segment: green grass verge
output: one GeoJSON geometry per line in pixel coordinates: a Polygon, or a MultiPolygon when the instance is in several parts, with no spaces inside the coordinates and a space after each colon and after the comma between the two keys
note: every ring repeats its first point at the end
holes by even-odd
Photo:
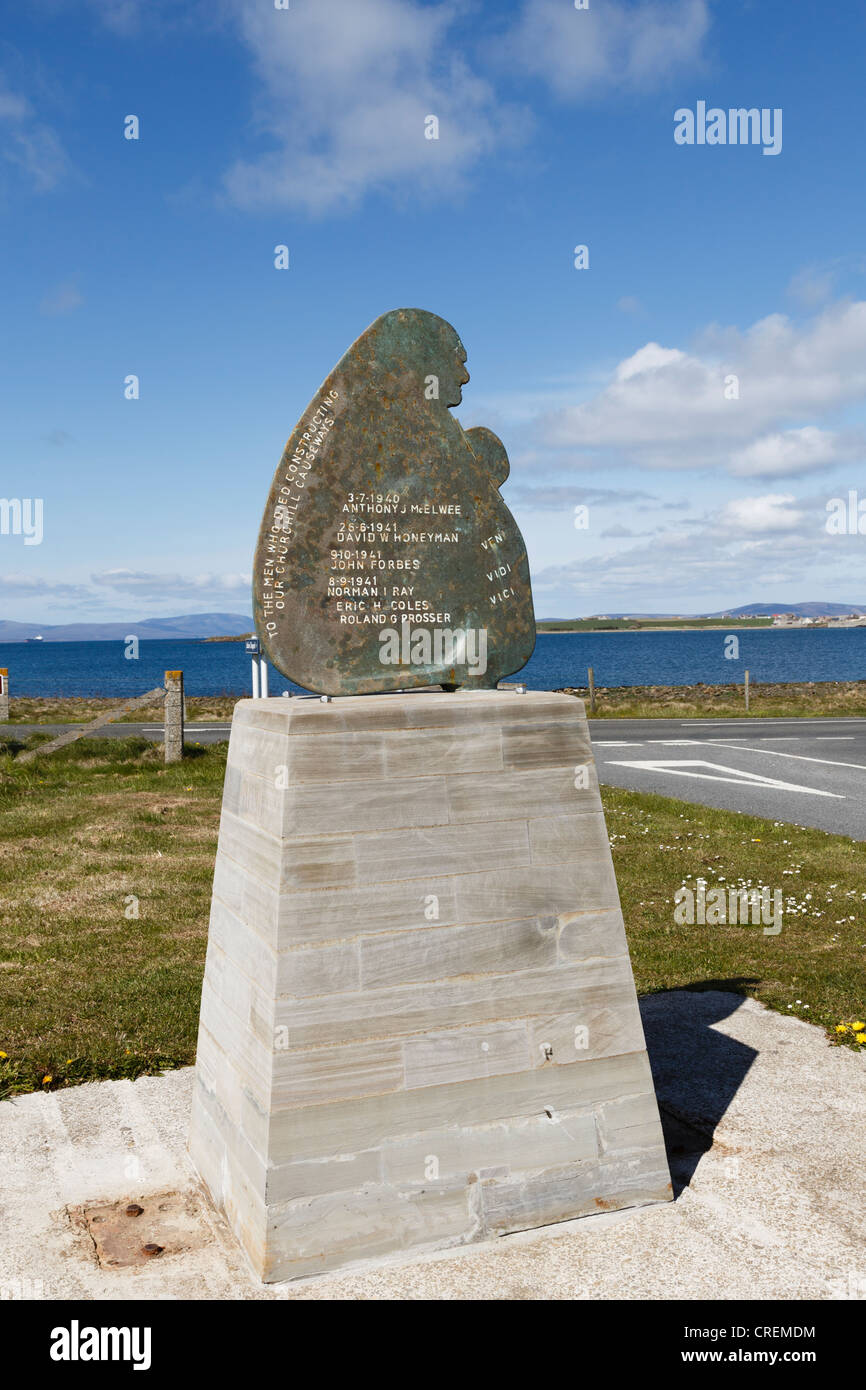
{"type": "MultiPolygon", "coordinates": [[[[19,742],[0,746],[0,1053],[0,1095],[60,1087],[88,1080],[150,1073],[193,1062],[226,744],[191,749],[182,764],[165,768],[160,746],[134,739],[84,741],[22,766],[14,761],[19,742]]],[[[645,993],[678,987],[734,989],[829,1028],[862,1020],[866,1005],[866,901],[863,845],[840,837],[619,789],[603,790],[638,992],[645,993]],[[783,889],[789,901],[780,936],[764,936],[761,927],[678,926],[673,919],[673,894],[688,875],[730,883],[740,878],[783,889]]],[[[851,1031],[832,1038],[851,1044],[851,1031]]]]}
{"type": "Polygon", "coordinates": [[[743,685],[699,685],[687,687],[655,686],[623,687],[595,687],[595,712],[590,711],[588,687],[568,687],[563,691],[584,700],[589,718],[605,719],[622,718],[725,718],[866,717],[866,682],[814,682],[816,683],[752,684],[750,688],[750,708],[746,711],[743,685]]]}
{"type": "Polygon", "coordinates": [[[165,768],[161,747],[133,737],[126,740],[86,740],[17,768],[12,753],[0,756],[0,1046],[0,1094],[105,1077],[127,1077],[192,1062],[226,747],[191,748],[182,764],[165,768]]]}
{"type": "Polygon", "coordinates": [[[818,830],[615,788],[603,788],[603,799],[638,993],[651,993],[674,988],[725,988],[748,994],[782,1013],[792,1013],[827,1029],[834,1041],[854,1044],[850,1023],[866,1020],[866,846],[860,842],[818,830]],[[693,888],[700,877],[708,890],[750,886],[782,890],[784,910],[779,935],[765,935],[761,925],[680,925],[674,921],[674,895],[683,884],[693,888]]]}
{"type": "MultiPolygon", "coordinates": [[[[78,723],[84,724],[126,703],[130,697],[13,697],[10,701],[10,726],[23,725],[78,723]]],[[[235,705],[242,696],[222,694],[202,697],[187,697],[187,721],[191,723],[211,720],[222,721],[230,719],[235,705]]],[[[145,723],[162,723],[165,708],[161,699],[120,717],[118,722],[145,723]]]]}

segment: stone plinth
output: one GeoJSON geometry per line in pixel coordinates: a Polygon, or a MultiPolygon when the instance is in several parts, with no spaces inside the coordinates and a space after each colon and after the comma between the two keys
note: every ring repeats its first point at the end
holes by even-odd
{"type": "Polygon", "coordinates": [[[456,1244],[626,1206],[670,1199],[669,1177],[583,705],[568,695],[487,692],[356,696],[328,703],[298,699],[243,700],[235,708],[226,773],[201,1014],[190,1152],[201,1175],[263,1280],[282,1280],[397,1251],[456,1244]]]}

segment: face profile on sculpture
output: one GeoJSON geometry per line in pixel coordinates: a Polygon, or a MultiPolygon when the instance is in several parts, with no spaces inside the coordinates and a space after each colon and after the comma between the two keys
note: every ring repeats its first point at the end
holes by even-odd
{"type": "Polygon", "coordinates": [[[525,665],[535,644],[535,627],[527,556],[522,537],[498,489],[510,470],[502,442],[484,426],[465,431],[451,413],[469,379],[466,349],[452,325],[432,313],[402,308],[379,317],[349,348],[312,400],[289,439],[267,499],[254,562],[253,596],[256,627],[266,658],[289,679],[308,689],[327,694],[358,694],[434,685],[488,688],[525,665]]]}
{"type": "Polygon", "coordinates": [[[440,397],[446,407],[453,407],[462,404],[462,387],[470,381],[470,375],[465,365],[467,358],[466,350],[455,333],[453,347],[454,361],[449,364],[451,368],[450,374],[446,373],[440,380],[440,397]]]}

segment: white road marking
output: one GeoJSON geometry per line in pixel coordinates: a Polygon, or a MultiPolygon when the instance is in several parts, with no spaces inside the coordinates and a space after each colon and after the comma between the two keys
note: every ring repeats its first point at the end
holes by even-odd
{"type": "Polygon", "coordinates": [[[743,751],[762,756],[779,756],[826,765],[848,767],[866,771],[866,765],[827,759],[821,759],[804,755],[797,755],[778,750],[758,750],[748,747],[736,746],[730,751],[743,751]]]}
{"type": "Polygon", "coordinates": [[[718,727],[730,725],[745,727],[754,726],[769,726],[783,724],[807,724],[811,725],[833,723],[831,724],[857,723],[861,725],[866,724],[866,717],[815,717],[803,716],[801,717],[766,717],[754,720],[739,719],[725,720],[710,719],[691,721],[682,721],[681,727],[718,727]]]}
{"type": "Polygon", "coordinates": [[[661,744],[669,746],[694,746],[700,744],[703,740],[689,739],[649,739],[644,742],[651,744],[661,744]]]}
{"type": "Polygon", "coordinates": [[[816,735],[816,741],[854,741],[854,736],[824,736],[816,735]]]}
{"type": "Polygon", "coordinates": [[[702,760],[648,760],[644,761],[615,761],[610,764],[641,770],[658,771],[681,776],[789,791],[840,799],[846,799],[841,795],[817,789],[788,783],[781,780],[727,767],[702,760]],[[710,768],[712,772],[698,772],[695,768],[710,768]]]}
{"type": "Polygon", "coordinates": [[[637,747],[642,746],[641,742],[611,741],[593,741],[593,746],[598,747],[637,747]]]}

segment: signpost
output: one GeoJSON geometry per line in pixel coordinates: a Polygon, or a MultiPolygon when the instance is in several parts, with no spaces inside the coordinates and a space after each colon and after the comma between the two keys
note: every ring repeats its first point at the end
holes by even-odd
{"type": "Polygon", "coordinates": [[[260,655],[260,643],[258,637],[252,637],[245,640],[245,649],[252,657],[252,698],[268,698],[268,668],[266,659],[260,655]]]}

